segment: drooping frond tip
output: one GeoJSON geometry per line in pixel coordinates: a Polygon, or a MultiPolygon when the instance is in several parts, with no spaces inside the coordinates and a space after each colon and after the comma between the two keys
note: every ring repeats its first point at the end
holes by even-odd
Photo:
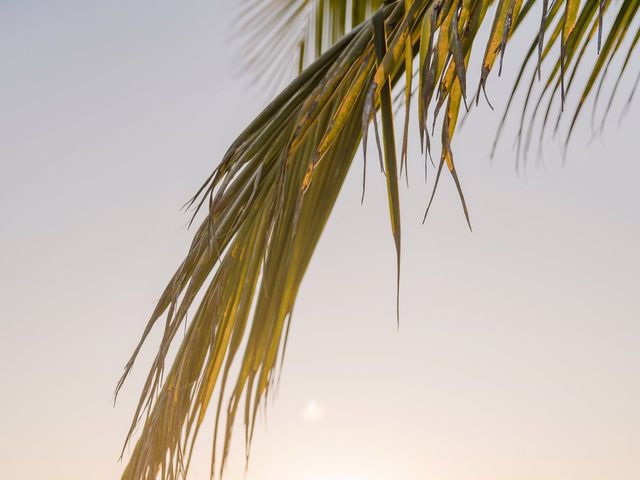
{"type": "Polygon", "coordinates": [[[412,95],[417,97],[418,133],[430,157],[436,119],[441,119],[441,152],[433,194],[444,170],[456,185],[469,226],[469,216],[454,158],[453,140],[462,104],[468,110],[467,88],[471,54],[483,24],[491,24],[481,61],[476,103],[498,61],[500,71],[507,44],[526,16],[538,11],[535,33],[523,60],[500,127],[499,134],[518,88],[529,79],[519,130],[519,150],[527,151],[535,118],[543,113],[543,134],[559,91],[563,107],[592,38],[596,37],[599,51],[571,119],[567,141],[582,107],[599,80],[598,92],[615,54],[626,45],[623,73],[638,43],[637,0],[623,0],[613,7],[609,0],[424,0],[366,1],[246,0],[241,7],[238,26],[245,36],[245,57],[260,75],[270,76],[278,62],[296,58],[300,73],[235,140],[216,169],[189,203],[195,212],[207,210],[187,254],[164,291],[125,370],[119,390],[149,332],[165,318],[161,343],[144,386],[126,442],[132,440],[137,425],[143,424],[123,475],[124,479],[176,478],[187,473],[195,440],[210,405],[214,401],[215,428],[210,476],[221,475],[230,447],[232,428],[239,414],[243,420],[245,441],[250,444],[259,406],[273,388],[277,367],[282,360],[295,299],[306,269],[363,136],[365,152],[369,123],[373,120],[381,167],[386,181],[391,229],[397,256],[399,294],[401,238],[399,184],[402,170],[408,176],[409,111],[412,95]],[[397,143],[391,88],[404,82],[405,109],[401,143],[397,143]],[[191,307],[196,309],[181,340],[175,338],[191,307]],[[541,91],[528,117],[535,79],[541,79],[541,91]],[[165,373],[171,345],[180,344],[169,370],[165,373]],[[606,32],[602,18],[612,9],[612,24],[606,32]],[[631,30],[633,40],[624,43],[631,30]]]}

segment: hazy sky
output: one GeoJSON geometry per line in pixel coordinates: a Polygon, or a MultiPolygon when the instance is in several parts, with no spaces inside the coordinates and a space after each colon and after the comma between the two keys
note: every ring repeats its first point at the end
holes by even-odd
{"type": "MultiPolygon", "coordinates": [[[[458,134],[454,148],[475,231],[467,231],[452,181],[443,181],[427,224],[420,224],[429,189],[422,183],[422,163],[416,142],[410,145],[411,189],[403,189],[403,245],[401,327],[395,330],[395,260],[382,175],[369,175],[365,204],[360,207],[361,157],[357,158],[304,281],[296,307],[281,388],[254,442],[247,480],[603,480],[633,480],[640,477],[640,282],[639,103],[618,127],[619,104],[603,136],[590,143],[589,110],[563,167],[557,142],[545,144],[545,172],[531,161],[526,175],[514,172],[513,128],[509,128],[493,163],[488,155],[507,87],[511,85],[521,41],[508,48],[503,79],[492,79],[488,89],[498,111],[481,107],[458,134]]],[[[230,39],[231,9],[219,1],[59,1],[3,0],[0,4],[0,350],[0,479],[114,479],[124,467],[117,460],[154,345],[150,344],[127,383],[115,409],[112,405],[113,388],[158,296],[187,249],[190,237],[180,207],[218,162],[227,147],[268,98],[239,67],[230,39]]],[[[205,428],[192,474],[198,480],[208,472],[210,436],[205,428]]],[[[234,443],[228,479],[243,479],[243,444],[234,443]]],[[[625,93],[640,68],[637,58],[630,67],[625,93]]]]}

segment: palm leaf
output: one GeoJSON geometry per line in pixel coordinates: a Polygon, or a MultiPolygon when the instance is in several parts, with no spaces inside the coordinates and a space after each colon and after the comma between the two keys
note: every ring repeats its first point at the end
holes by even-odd
{"type": "Polygon", "coordinates": [[[245,56],[258,74],[269,78],[282,60],[303,69],[233,143],[217,167],[188,204],[197,214],[204,205],[207,210],[186,256],[163,293],[117,387],[121,387],[150,331],[165,316],[163,338],[146,380],[126,442],[130,441],[138,424],[144,424],[122,477],[126,479],[176,478],[187,471],[194,443],[211,401],[216,406],[211,476],[222,475],[229,449],[232,429],[238,415],[243,419],[246,443],[250,443],[260,403],[268,397],[285,351],[288,328],[299,286],[362,139],[364,149],[372,118],[382,167],[386,176],[391,227],[398,263],[398,294],[401,245],[399,171],[407,167],[408,114],[414,73],[417,77],[418,130],[428,155],[432,154],[429,127],[441,119],[441,153],[431,202],[445,166],[457,188],[467,221],[469,216],[454,158],[453,140],[462,104],[468,109],[467,75],[471,53],[482,25],[490,21],[491,29],[480,67],[480,79],[475,98],[477,104],[496,63],[501,67],[507,44],[526,16],[539,9],[539,29],[525,54],[500,127],[505,123],[517,91],[530,78],[520,119],[520,140],[528,128],[525,154],[538,113],[545,111],[541,134],[551,116],[553,102],[559,91],[563,108],[569,100],[578,68],[585,60],[587,47],[600,48],[571,119],[567,142],[585,103],[611,66],[610,62],[630,32],[634,35],[620,71],[625,70],[638,42],[638,0],[624,0],[614,7],[609,0],[498,0],[492,11],[491,0],[304,1],[253,0],[242,3],[240,28],[250,31],[244,44],[245,56]],[[399,163],[397,159],[391,88],[403,83],[406,110],[399,163]],[[198,304],[167,375],[164,371],[170,347],[193,304],[198,304]],[[533,110],[528,114],[537,78],[543,78],[533,110]],[[611,10],[612,26],[604,34],[602,17],[611,10]]]}
{"type": "Polygon", "coordinates": [[[239,38],[239,52],[243,62],[243,71],[252,71],[258,83],[268,82],[272,87],[279,87],[312,63],[325,51],[338,41],[348,32],[371,16],[382,4],[383,0],[243,0],[236,8],[236,21],[233,26],[234,37],[239,38]]]}

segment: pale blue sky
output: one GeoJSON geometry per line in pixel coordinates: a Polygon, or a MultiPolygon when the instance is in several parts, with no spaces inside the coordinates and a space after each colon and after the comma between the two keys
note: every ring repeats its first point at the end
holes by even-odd
{"type": "MultiPolygon", "coordinates": [[[[508,130],[493,164],[488,156],[505,91],[516,67],[517,39],[507,51],[504,77],[488,85],[497,113],[482,106],[457,135],[455,151],[475,230],[468,233],[452,182],[444,180],[426,225],[420,225],[427,194],[416,142],[410,145],[411,189],[403,189],[403,246],[401,328],[395,324],[395,260],[382,177],[370,174],[364,206],[360,206],[361,159],[359,155],[304,281],[296,308],[280,392],[268,413],[268,428],[257,433],[247,480],[527,480],[531,479],[632,480],[640,476],[640,280],[639,102],[618,128],[618,107],[603,137],[589,144],[588,113],[563,167],[557,143],[546,144],[546,173],[532,163],[525,176],[514,172],[513,129],[508,130]]],[[[123,465],[116,463],[153,346],[142,356],[115,409],[111,405],[114,385],[164,284],[185,253],[191,237],[179,208],[208,174],[234,138],[268,99],[239,68],[230,39],[231,8],[218,1],[6,1],[0,5],[0,322],[0,479],[116,479],[123,465]]],[[[197,480],[208,472],[208,435],[205,429],[193,474],[197,480]]],[[[228,479],[243,479],[243,444],[234,445],[228,479]]],[[[628,86],[640,68],[637,59],[629,69],[628,86]]]]}

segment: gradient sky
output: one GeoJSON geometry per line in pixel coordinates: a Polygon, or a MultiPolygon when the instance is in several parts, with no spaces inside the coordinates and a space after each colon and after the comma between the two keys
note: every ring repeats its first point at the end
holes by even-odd
{"type": "MultiPolygon", "coordinates": [[[[467,231],[452,181],[443,181],[427,223],[420,224],[429,189],[422,183],[422,162],[416,142],[410,145],[411,189],[403,189],[403,253],[400,331],[395,322],[395,256],[389,227],[383,176],[369,174],[365,204],[360,207],[361,157],[357,158],[304,281],[296,307],[280,391],[254,441],[248,475],[244,477],[242,441],[235,441],[227,478],[254,480],[591,480],[640,478],[640,223],[638,101],[618,127],[619,104],[603,136],[590,143],[589,110],[562,167],[559,143],[545,143],[545,171],[532,160],[525,174],[514,172],[513,129],[509,128],[493,163],[488,155],[507,87],[511,84],[522,42],[517,39],[507,51],[504,79],[491,78],[489,93],[498,111],[482,106],[458,134],[454,148],[475,231],[467,231]]],[[[0,221],[0,479],[116,479],[123,467],[117,460],[154,345],[150,344],[113,409],[113,388],[159,294],[188,248],[190,236],[179,208],[212,169],[229,144],[269,98],[238,65],[230,38],[231,8],[220,1],[62,1],[3,0],[0,5],[0,221]]],[[[192,476],[203,479],[208,471],[210,437],[204,429],[192,476]]],[[[640,67],[637,58],[630,67],[625,93],[640,67]]]]}

